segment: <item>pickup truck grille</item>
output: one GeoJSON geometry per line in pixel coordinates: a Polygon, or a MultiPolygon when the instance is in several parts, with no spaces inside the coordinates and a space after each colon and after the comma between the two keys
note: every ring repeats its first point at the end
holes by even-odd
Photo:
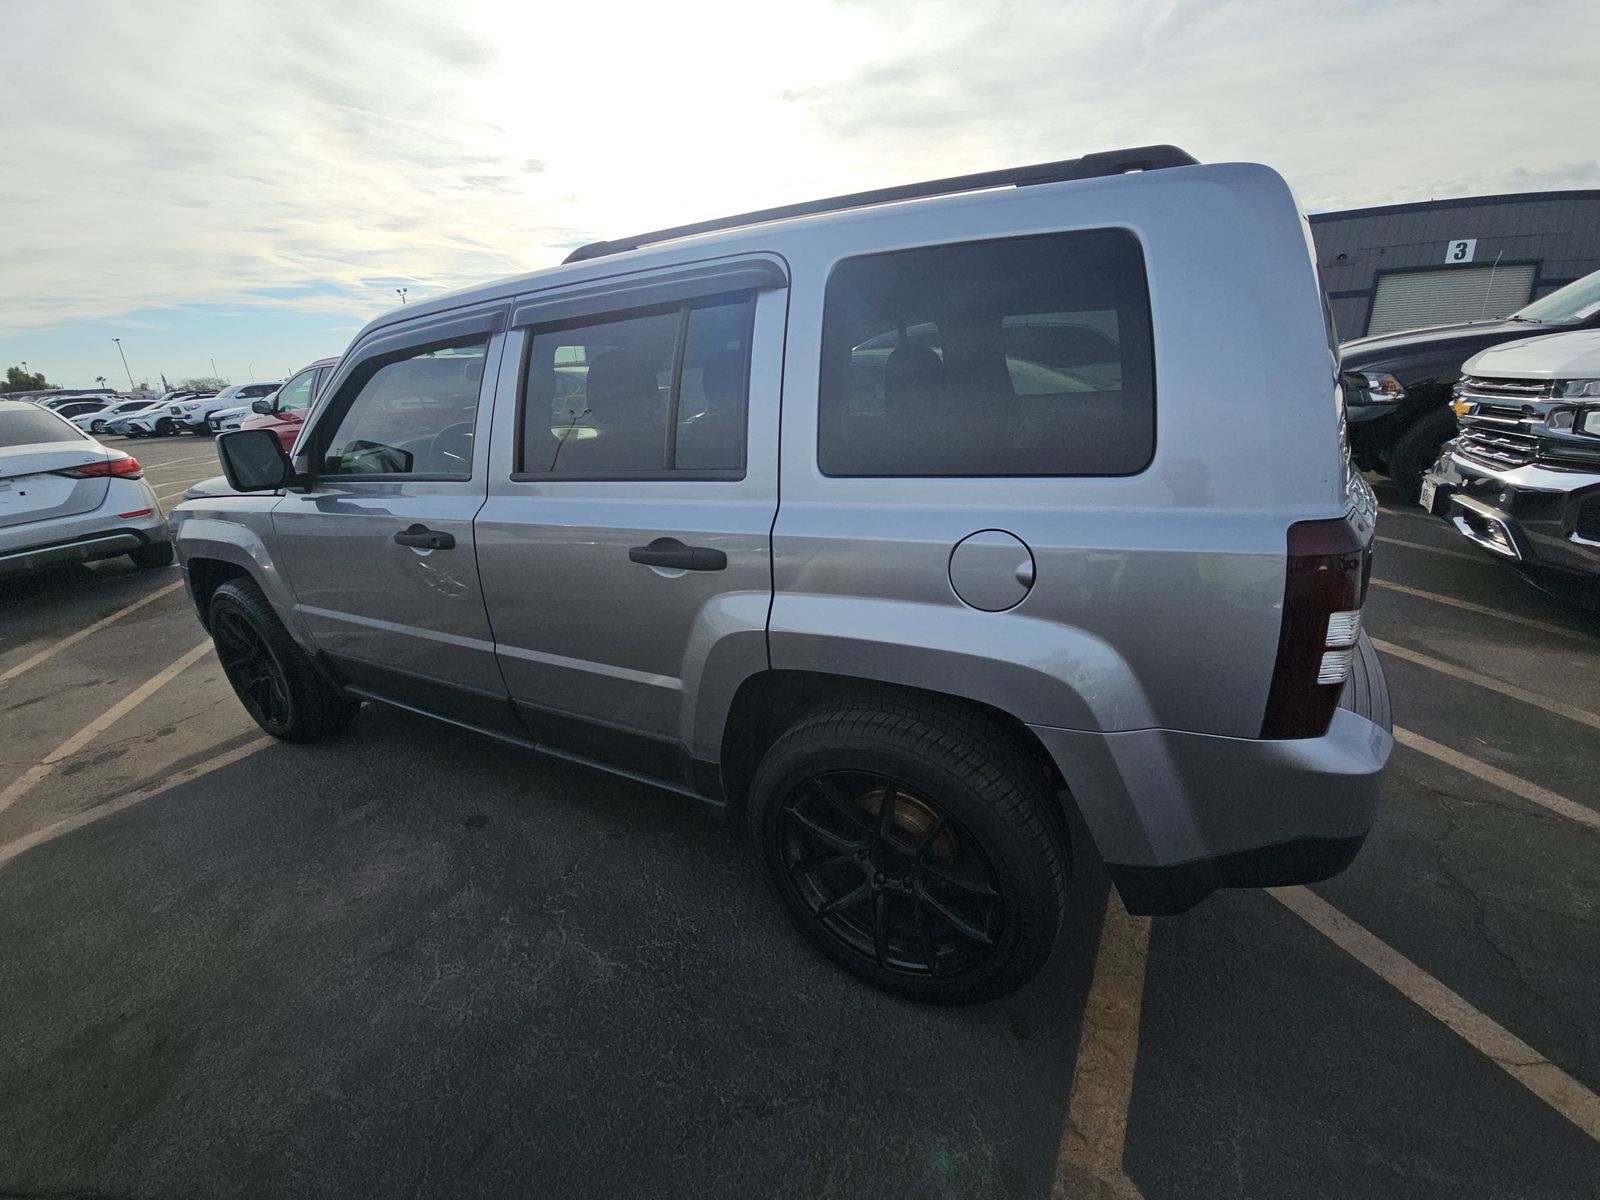
{"type": "Polygon", "coordinates": [[[1498,470],[1535,464],[1556,469],[1600,471],[1600,443],[1579,435],[1551,430],[1545,423],[1551,412],[1568,406],[1552,398],[1553,382],[1546,380],[1513,380],[1464,377],[1456,395],[1474,406],[1472,411],[1461,419],[1457,450],[1466,457],[1498,470]]]}
{"type": "Polygon", "coordinates": [[[1463,393],[1488,399],[1499,397],[1516,401],[1547,399],[1552,395],[1553,382],[1549,380],[1492,379],[1480,377],[1462,377],[1461,388],[1463,393]]]}

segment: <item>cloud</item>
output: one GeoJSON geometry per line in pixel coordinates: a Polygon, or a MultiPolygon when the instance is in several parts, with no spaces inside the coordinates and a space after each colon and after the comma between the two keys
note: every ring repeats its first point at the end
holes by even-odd
{"type": "Polygon", "coordinates": [[[556,262],[580,242],[832,193],[1157,141],[1174,141],[1206,160],[1251,159],[1278,166],[1316,210],[1487,191],[1595,185],[1590,119],[1600,95],[1591,66],[1600,10],[1579,0],[1288,4],[1175,0],[790,0],[777,38],[763,10],[735,0],[666,5],[607,0],[560,8],[511,0],[140,0],[4,0],[9,47],[0,151],[0,329],[38,330],[139,312],[217,310],[269,322],[281,313],[327,313],[345,324],[391,306],[398,285],[414,297],[556,262]]]}

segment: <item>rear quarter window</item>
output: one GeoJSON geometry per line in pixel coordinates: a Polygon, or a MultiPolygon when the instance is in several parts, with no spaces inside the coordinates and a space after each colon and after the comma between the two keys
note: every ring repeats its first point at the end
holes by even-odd
{"type": "Polygon", "coordinates": [[[825,295],[817,461],[824,474],[839,476],[1047,476],[1124,475],[1141,472],[1153,456],[1155,429],[1154,360],[1145,269],[1138,240],[1123,230],[1097,230],[936,246],[847,259],[834,267],[825,295]]]}

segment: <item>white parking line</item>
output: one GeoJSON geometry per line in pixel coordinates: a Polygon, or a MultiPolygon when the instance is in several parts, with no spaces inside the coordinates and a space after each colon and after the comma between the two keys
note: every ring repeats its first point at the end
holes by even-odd
{"type": "Polygon", "coordinates": [[[156,493],[156,499],[160,502],[165,502],[170,499],[180,497],[199,480],[195,480],[185,484],[180,488],[172,492],[160,493],[156,493]]]}
{"type": "Polygon", "coordinates": [[[1492,1061],[1541,1100],[1595,1140],[1600,1141],[1600,1098],[1520,1039],[1374,935],[1304,887],[1267,888],[1270,895],[1492,1061]]]}
{"type": "Polygon", "coordinates": [[[206,460],[216,460],[216,454],[207,454],[197,455],[159,462],[153,461],[144,464],[146,471],[157,471],[172,467],[180,464],[196,462],[206,460]]]}
{"type": "Polygon", "coordinates": [[[1081,1034],[1065,1127],[1058,1151],[1052,1200],[1078,1200],[1092,1196],[1136,1200],[1142,1196],[1123,1168],[1129,1107],[1136,1064],[1150,919],[1128,915],[1114,889],[1108,895],[1094,972],[1084,1008],[1081,1034]]]}
{"type": "Polygon", "coordinates": [[[4,684],[110,624],[182,586],[181,581],[164,586],[118,610],[79,631],[58,640],[19,664],[0,673],[0,685],[4,684]]]}
{"type": "Polygon", "coordinates": [[[275,743],[276,738],[260,737],[234,749],[61,820],[0,846],[0,866],[28,850],[104,818],[239,761],[275,743]]]}
{"type": "Polygon", "coordinates": [[[1578,803],[1555,792],[1455,750],[1397,725],[1392,731],[1396,742],[1482,780],[1581,825],[1600,831],[1600,811],[1578,803]]]}
{"type": "Polygon", "coordinates": [[[1484,615],[1592,645],[1600,645],[1600,639],[1593,635],[1555,624],[1525,617],[1453,597],[1414,588],[1374,577],[1370,581],[1371,586],[1471,612],[1480,615],[1484,615]]]}
{"type": "Polygon", "coordinates": [[[1600,715],[1430,656],[1374,637],[1371,644],[1383,653],[1497,693],[1596,729],[1600,731],[1600,715]]]}
{"type": "Polygon", "coordinates": [[[1446,549],[1422,543],[1379,535],[1375,535],[1374,540],[1378,542],[1427,552],[1440,556],[1453,558],[1464,561],[1480,563],[1490,561],[1485,555],[1476,555],[1454,550],[1446,549]]]}
{"type": "Polygon", "coordinates": [[[187,652],[175,662],[154,676],[59,745],[34,766],[0,792],[0,812],[4,811],[51,773],[59,762],[76,752],[120,718],[131,711],[165,684],[212,649],[212,643],[208,638],[187,652]]]}

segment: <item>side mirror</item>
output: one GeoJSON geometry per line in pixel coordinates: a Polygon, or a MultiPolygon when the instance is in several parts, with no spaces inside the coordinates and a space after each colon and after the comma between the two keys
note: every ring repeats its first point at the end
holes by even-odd
{"type": "Polygon", "coordinates": [[[252,402],[251,407],[252,411],[259,414],[271,414],[273,411],[273,404],[271,398],[262,398],[252,402]]]}
{"type": "Polygon", "coordinates": [[[274,491],[291,485],[296,478],[293,466],[276,433],[270,429],[252,429],[224,433],[217,438],[217,446],[222,467],[229,484],[236,492],[274,491]]]}

